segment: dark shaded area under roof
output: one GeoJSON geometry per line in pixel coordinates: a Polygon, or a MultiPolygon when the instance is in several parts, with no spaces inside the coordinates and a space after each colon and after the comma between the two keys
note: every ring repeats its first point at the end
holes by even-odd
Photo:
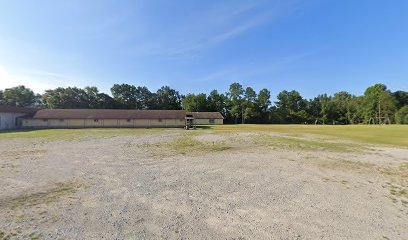
{"type": "Polygon", "coordinates": [[[36,112],[31,118],[38,119],[180,119],[184,120],[186,115],[186,111],[182,110],[140,110],[118,109],[43,109],[36,112]]]}

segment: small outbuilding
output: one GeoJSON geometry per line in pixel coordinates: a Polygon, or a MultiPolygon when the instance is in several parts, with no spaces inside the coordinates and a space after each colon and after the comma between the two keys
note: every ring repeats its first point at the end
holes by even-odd
{"type": "Polygon", "coordinates": [[[139,110],[117,109],[41,109],[31,116],[23,119],[22,124],[22,128],[116,128],[120,127],[125,128],[141,128],[164,127],[184,127],[186,123],[185,117],[187,112],[183,110],[139,110]]]}
{"type": "Polygon", "coordinates": [[[222,125],[223,123],[224,118],[220,112],[187,112],[187,117],[191,118],[192,122],[192,124],[197,125],[222,125]]]}
{"type": "Polygon", "coordinates": [[[0,130],[2,130],[18,128],[21,126],[21,117],[24,117],[32,114],[36,112],[37,110],[38,109],[30,108],[24,108],[8,106],[0,105],[0,130]]]}

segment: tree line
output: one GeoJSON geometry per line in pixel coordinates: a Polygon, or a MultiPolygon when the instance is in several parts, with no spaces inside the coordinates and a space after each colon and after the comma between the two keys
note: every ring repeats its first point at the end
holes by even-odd
{"type": "Polygon", "coordinates": [[[98,88],[93,86],[84,88],[70,87],[59,87],[54,89],[46,90],[44,94],[35,94],[31,89],[21,86],[0,90],[0,104],[21,107],[56,108],[122,109],[167,109],[171,110],[184,109],[188,111],[214,111],[221,112],[225,118],[225,123],[272,123],[307,124],[378,124],[389,123],[408,124],[408,91],[391,91],[383,84],[376,84],[367,88],[362,96],[356,96],[345,91],[338,92],[333,95],[321,94],[311,99],[306,99],[298,92],[294,90],[290,91],[284,90],[277,95],[277,101],[271,102],[271,92],[267,89],[262,89],[258,93],[251,87],[244,87],[238,83],[234,83],[229,86],[229,91],[225,93],[220,93],[215,89],[208,94],[204,93],[182,95],[176,90],[168,86],[164,86],[152,93],[147,87],[127,84],[116,84],[111,87],[111,95],[99,92],[98,88]]]}

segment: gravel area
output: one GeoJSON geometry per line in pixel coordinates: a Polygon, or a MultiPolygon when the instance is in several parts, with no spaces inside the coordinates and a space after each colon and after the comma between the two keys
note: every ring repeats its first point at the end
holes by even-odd
{"type": "Polygon", "coordinates": [[[292,147],[285,145],[274,147],[255,144],[250,138],[257,135],[252,133],[230,134],[215,134],[210,131],[192,138],[207,144],[231,144],[229,148],[197,154],[180,153],[158,154],[169,150],[165,144],[183,136],[184,130],[164,130],[146,135],[45,141],[33,139],[0,139],[0,239],[5,236],[32,239],[292,239],[408,239],[408,149],[380,146],[367,146],[361,151],[340,151],[292,147]]]}

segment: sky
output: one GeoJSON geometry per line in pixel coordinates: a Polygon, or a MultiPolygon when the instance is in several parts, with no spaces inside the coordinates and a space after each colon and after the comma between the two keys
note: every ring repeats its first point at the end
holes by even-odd
{"type": "Polygon", "coordinates": [[[68,0],[0,0],[0,89],[21,85],[25,85],[38,93],[61,86],[97,86],[100,91],[110,93],[111,86],[116,83],[126,83],[138,86],[147,86],[152,92],[167,84],[183,93],[209,93],[213,88],[225,93],[232,82],[239,82],[245,87],[250,86],[258,91],[263,88],[269,89],[273,97],[282,90],[297,90],[308,99],[322,93],[332,94],[344,90],[359,95],[369,86],[378,83],[384,83],[392,90],[408,90],[408,0],[255,0],[241,1],[199,0],[195,1],[173,0],[68,0]]]}

